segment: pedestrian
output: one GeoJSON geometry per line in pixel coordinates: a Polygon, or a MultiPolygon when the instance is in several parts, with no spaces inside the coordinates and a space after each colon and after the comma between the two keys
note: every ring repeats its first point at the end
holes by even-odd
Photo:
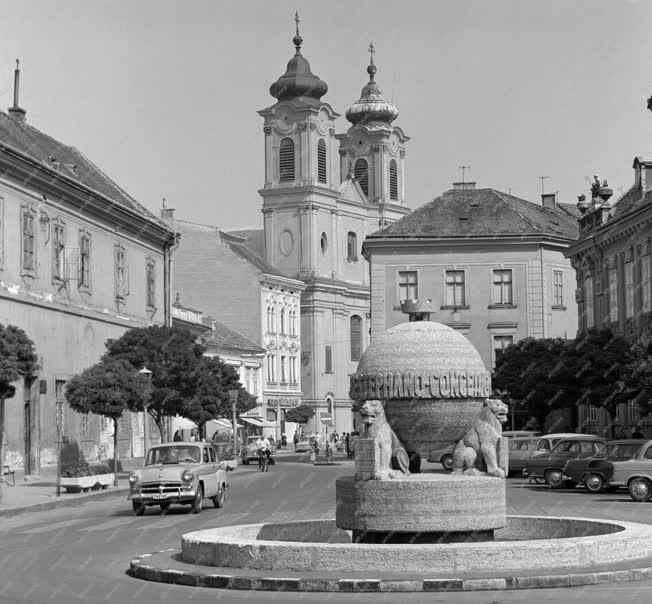
{"type": "Polygon", "coordinates": [[[345,437],[345,446],[347,459],[351,459],[350,439],[350,434],[346,432],[345,437]]]}
{"type": "Polygon", "coordinates": [[[293,437],[293,441],[295,449],[295,451],[296,451],[299,440],[298,430],[297,432],[296,429],[293,437]]]}
{"type": "Polygon", "coordinates": [[[355,454],[357,445],[357,441],[359,436],[359,434],[356,430],[351,433],[350,443],[351,457],[355,459],[355,454]]]}
{"type": "Polygon", "coordinates": [[[285,449],[287,445],[287,440],[286,435],[287,434],[283,433],[281,439],[281,449],[285,449]]]}
{"type": "Polygon", "coordinates": [[[632,438],[635,439],[644,439],[644,436],[640,430],[640,426],[637,426],[632,429],[632,438]]]}
{"type": "Polygon", "coordinates": [[[328,440],[325,444],[326,462],[328,463],[332,463],[333,459],[333,454],[332,443],[328,440]]]}

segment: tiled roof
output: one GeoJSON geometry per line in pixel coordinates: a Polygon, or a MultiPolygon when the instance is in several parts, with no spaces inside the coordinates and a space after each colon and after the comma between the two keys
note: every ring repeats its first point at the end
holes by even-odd
{"type": "Polygon", "coordinates": [[[568,207],[549,209],[542,206],[493,189],[473,189],[461,190],[453,189],[446,192],[390,225],[369,236],[370,239],[390,237],[449,238],[462,238],[504,236],[544,236],[574,240],[578,237],[578,223],[568,207]]]}
{"type": "Polygon", "coordinates": [[[612,212],[612,216],[615,218],[623,215],[631,211],[635,210],[644,205],[652,202],[652,190],[647,191],[645,195],[642,195],[642,190],[640,185],[635,185],[622,195],[614,205],[612,212]]]}
{"type": "Polygon", "coordinates": [[[232,230],[227,232],[227,234],[242,239],[244,244],[258,255],[264,258],[265,254],[265,246],[264,229],[240,229],[238,230],[232,230]]]}
{"type": "Polygon", "coordinates": [[[288,276],[283,273],[266,262],[264,258],[247,246],[243,239],[233,236],[226,232],[220,232],[222,240],[226,242],[235,253],[255,266],[265,274],[287,278],[288,276]]]}
{"type": "Polygon", "coordinates": [[[201,336],[201,342],[206,345],[218,348],[226,348],[254,354],[262,354],[266,351],[246,336],[222,323],[213,319],[214,323],[214,330],[210,330],[201,336]]]}
{"type": "Polygon", "coordinates": [[[109,198],[113,201],[139,213],[160,224],[164,224],[159,218],[135,200],[93,163],[74,147],[65,145],[25,122],[12,118],[0,110],[0,141],[12,147],[49,167],[57,170],[68,178],[72,178],[82,185],[109,198]]]}

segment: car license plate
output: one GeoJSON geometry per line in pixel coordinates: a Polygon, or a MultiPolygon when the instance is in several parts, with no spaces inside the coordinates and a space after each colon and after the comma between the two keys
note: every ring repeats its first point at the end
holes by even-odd
{"type": "Polygon", "coordinates": [[[157,493],[159,494],[154,494],[152,495],[152,499],[157,500],[165,499],[167,498],[167,494],[165,493],[157,493]]]}

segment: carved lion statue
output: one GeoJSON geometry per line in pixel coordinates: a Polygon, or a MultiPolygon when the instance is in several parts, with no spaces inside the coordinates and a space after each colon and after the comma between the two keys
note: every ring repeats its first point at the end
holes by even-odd
{"type": "Polygon", "coordinates": [[[505,478],[505,472],[498,466],[496,446],[502,432],[502,426],[507,420],[508,407],[500,399],[485,399],[483,407],[478,417],[455,447],[453,455],[453,474],[459,474],[476,475],[481,473],[475,467],[477,455],[481,454],[485,462],[488,475],[501,478],[505,478]]]}
{"type": "Polygon", "coordinates": [[[372,473],[356,472],[355,479],[363,479],[382,480],[395,477],[401,474],[409,474],[409,460],[406,452],[387,421],[383,404],[378,400],[367,400],[359,410],[364,428],[361,438],[372,439],[376,441],[379,458],[377,456],[372,473]]]}

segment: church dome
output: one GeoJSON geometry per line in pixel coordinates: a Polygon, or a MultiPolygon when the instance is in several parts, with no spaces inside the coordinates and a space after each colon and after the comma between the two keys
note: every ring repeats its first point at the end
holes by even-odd
{"type": "Polygon", "coordinates": [[[288,63],[285,74],[278,78],[270,87],[270,94],[279,100],[286,100],[302,96],[316,99],[320,99],[328,90],[327,84],[312,72],[308,61],[301,53],[301,47],[303,40],[299,32],[297,18],[297,29],[296,34],[293,40],[296,50],[295,54],[288,63]]]}
{"type": "Polygon", "coordinates": [[[367,123],[372,122],[380,122],[389,124],[398,117],[398,110],[394,105],[387,101],[382,97],[382,93],[374,79],[377,70],[373,58],[374,48],[372,43],[369,48],[371,55],[371,59],[370,64],[367,69],[369,76],[369,82],[363,87],[360,99],[357,101],[347,110],[346,115],[347,120],[354,124],[361,122],[367,123]]]}

